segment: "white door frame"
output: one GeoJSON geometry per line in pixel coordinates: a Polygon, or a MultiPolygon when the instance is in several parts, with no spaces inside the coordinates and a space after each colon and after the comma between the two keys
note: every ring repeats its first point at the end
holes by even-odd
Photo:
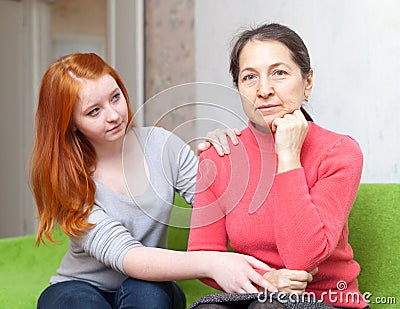
{"type": "MultiPolygon", "coordinates": [[[[23,79],[21,83],[23,105],[22,114],[24,126],[23,131],[23,157],[28,159],[32,149],[34,118],[37,105],[37,101],[41,78],[50,61],[50,13],[47,1],[43,0],[22,0],[23,10],[23,41],[22,45],[23,49],[23,63],[24,71],[22,75],[23,79]]],[[[36,232],[38,224],[37,217],[37,212],[31,190],[23,191],[22,199],[24,222],[23,233],[28,234],[36,232]]],[[[26,187],[27,183],[27,178],[22,179],[21,187],[26,187]]],[[[26,166],[27,174],[29,171],[29,165],[26,161],[26,166]]]]}

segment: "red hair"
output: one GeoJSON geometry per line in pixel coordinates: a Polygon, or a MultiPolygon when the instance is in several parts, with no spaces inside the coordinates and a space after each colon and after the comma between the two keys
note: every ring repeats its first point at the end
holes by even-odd
{"type": "Polygon", "coordinates": [[[31,160],[31,185],[38,211],[39,221],[36,243],[44,242],[44,237],[52,242],[56,242],[50,233],[58,223],[64,233],[69,236],[76,237],[85,233],[93,225],[88,222],[87,218],[93,207],[96,187],[92,177],[96,163],[96,153],[94,148],[84,135],[73,129],[72,118],[73,107],[78,98],[78,93],[82,83],[82,79],[94,80],[108,74],[114,78],[126,99],[128,110],[128,120],[130,124],[133,116],[129,101],[127,90],[117,72],[97,55],[92,53],[88,54],[75,53],[61,58],[52,64],[44,74],[41,84],[35,124],[35,137],[31,160]]]}

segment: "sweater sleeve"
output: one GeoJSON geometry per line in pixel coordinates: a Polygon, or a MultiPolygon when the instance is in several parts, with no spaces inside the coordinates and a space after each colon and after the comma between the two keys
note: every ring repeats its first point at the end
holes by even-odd
{"type": "Polygon", "coordinates": [[[276,242],[279,253],[286,267],[290,269],[310,270],[329,257],[336,248],[344,228],[347,223],[349,213],[354,202],[360,181],[363,159],[361,151],[357,143],[349,137],[343,137],[337,142],[321,161],[318,171],[318,181],[309,189],[304,169],[300,168],[275,175],[274,183],[277,188],[282,188],[275,195],[274,222],[276,242]]]}
{"type": "Polygon", "coordinates": [[[171,174],[173,175],[174,187],[179,194],[185,199],[188,204],[193,204],[196,181],[198,159],[189,145],[184,142],[184,141],[174,134],[164,129],[161,129],[166,136],[165,144],[168,150],[168,155],[163,158],[168,160],[163,163],[163,167],[171,169],[171,174]]]}
{"type": "Polygon", "coordinates": [[[96,225],[84,235],[78,238],[72,240],[88,254],[103,264],[119,272],[124,274],[123,263],[123,259],[128,250],[142,245],[139,241],[134,238],[124,226],[117,221],[107,215],[101,208],[94,204],[91,214],[89,216],[88,221],[96,225]]]}
{"type": "MultiPolygon", "coordinates": [[[[206,156],[214,149],[202,153],[200,157],[197,176],[196,193],[195,197],[188,244],[188,251],[217,251],[228,252],[227,246],[228,240],[225,224],[225,214],[220,205],[215,190],[216,185],[213,171],[215,168],[215,162],[206,156]]],[[[216,282],[209,278],[202,278],[201,281],[210,286],[216,289],[222,290],[216,282]]]]}

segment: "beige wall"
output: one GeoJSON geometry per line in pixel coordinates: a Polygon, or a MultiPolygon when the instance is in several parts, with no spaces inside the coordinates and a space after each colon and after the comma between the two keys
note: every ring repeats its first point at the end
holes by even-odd
{"type": "Polygon", "coordinates": [[[104,58],[106,53],[107,17],[107,0],[59,0],[50,4],[51,19],[50,20],[51,25],[52,59],[53,60],[67,53],[78,52],[95,52],[104,58]]]}
{"type": "Polygon", "coordinates": [[[53,37],[66,36],[80,36],[83,34],[90,36],[105,37],[106,31],[106,0],[60,0],[51,5],[51,11],[52,35],[53,37]]]}
{"type": "Polygon", "coordinates": [[[173,86],[195,81],[194,44],[194,0],[167,0],[163,1],[151,0],[145,0],[145,95],[146,101],[144,109],[145,125],[158,125],[173,131],[185,140],[189,140],[194,130],[194,124],[189,123],[185,130],[177,132],[175,130],[177,125],[194,118],[196,112],[194,107],[176,109],[167,116],[162,116],[185,102],[190,102],[194,95],[192,90],[181,92],[175,97],[173,93],[167,97],[151,98],[155,95],[173,86]]]}

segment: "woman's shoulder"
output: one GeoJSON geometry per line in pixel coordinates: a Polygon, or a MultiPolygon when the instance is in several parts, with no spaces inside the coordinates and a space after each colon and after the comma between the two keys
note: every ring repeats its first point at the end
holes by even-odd
{"type": "Polygon", "coordinates": [[[357,152],[361,153],[361,149],[359,143],[351,136],[347,134],[335,132],[318,125],[313,122],[309,122],[309,133],[307,137],[313,142],[315,148],[316,142],[322,147],[326,147],[330,148],[337,147],[344,148],[353,152],[357,152]]]}
{"type": "Polygon", "coordinates": [[[228,166],[232,163],[233,155],[235,160],[242,154],[246,152],[246,148],[249,144],[249,140],[254,139],[252,132],[252,130],[247,127],[240,131],[241,133],[237,136],[238,142],[239,140],[239,145],[233,145],[232,141],[228,136],[227,139],[230,150],[230,154],[226,154],[222,156],[219,155],[216,149],[212,145],[206,150],[200,153],[199,157],[201,161],[208,160],[213,161],[215,165],[224,167],[228,166]]]}
{"type": "Polygon", "coordinates": [[[151,127],[137,127],[133,128],[134,131],[138,139],[145,151],[152,150],[151,153],[155,152],[158,156],[160,152],[167,154],[175,159],[179,155],[189,155],[192,151],[189,145],[180,137],[174,133],[168,130],[161,127],[149,126],[151,127]]]}
{"type": "Polygon", "coordinates": [[[168,146],[175,147],[180,146],[184,143],[178,136],[171,132],[161,127],[151,126],[145,127],[136,127],[132,128],[142,145],[147,148],[150,147],[164,147],[168,146]]]}
{"type": "Polygon", "coordinates": [[[172,134],[171,132],[163,128],[154,126],[147,126],[143,127],[133,127],[132,129],[138,137],[148,137],[165,139],[172,134]]]}

